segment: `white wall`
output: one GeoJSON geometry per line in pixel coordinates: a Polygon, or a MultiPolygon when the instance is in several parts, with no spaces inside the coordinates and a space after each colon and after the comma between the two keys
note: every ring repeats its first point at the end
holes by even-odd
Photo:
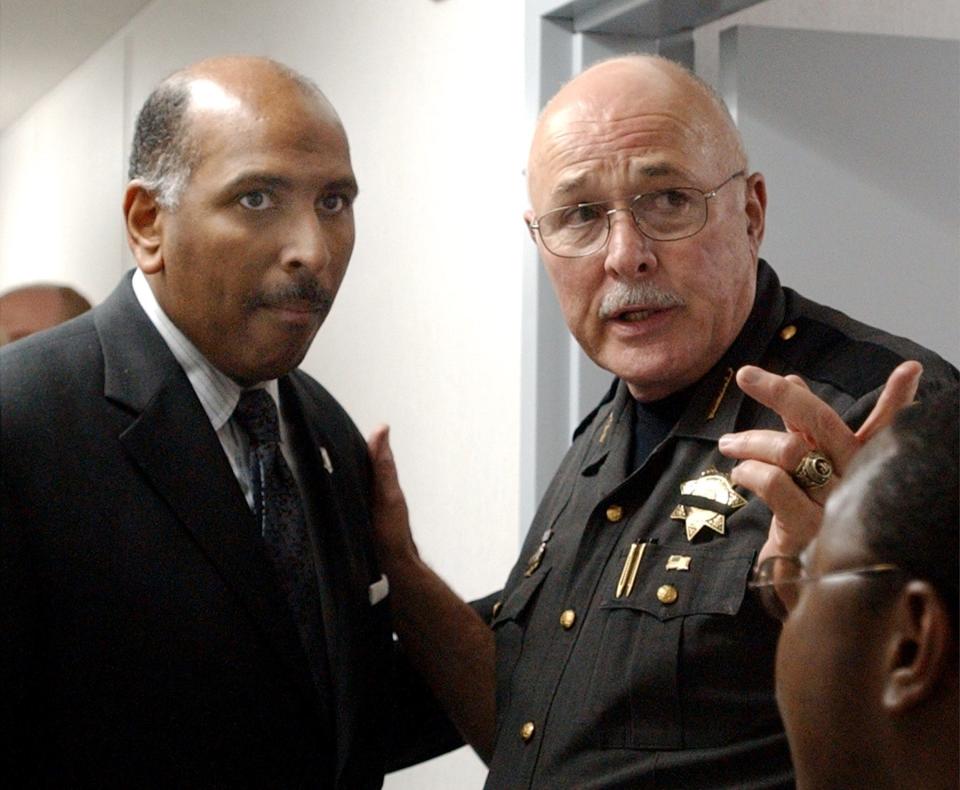
{"type": "Polygon", "coordinates": [[[0,291],[17,284],[38,280],[53,280],[71,283],[93,301],[99,301],[112,290],[121,271],[122,233],[120,195],[123,183],[123,48],[121,42],[111,42],[82,65],[72,76],[49,93],[0,137],[0,291]]]}
{"type": "MultiPolygon", "coordinates": [[[[391,422],[393,441],[422,553],[459,593],[471,598],[497,589],[515,559],[519,521],[520,322],[526,134],[523,112],[523,4],[517,0],[245,0],[156,0],[86,63],[6,130],[0,142],[0,291],[29,280],[66,280],[99,302],[132,263],[124,249],[120,205],[134,116],[152,86],[169,72],[201,57],[230,52],[265,54],[288,63],[317,81],[338,109],[348,131],[361,193],[356,209],[358,239],[350,270],[334,309],[303,366],[334,392],[366,433],[379,421],[391,422]]],[[[466,750],[387,778],[387,788],[480,788],[486,775],[478,759],[466,750]]]]}

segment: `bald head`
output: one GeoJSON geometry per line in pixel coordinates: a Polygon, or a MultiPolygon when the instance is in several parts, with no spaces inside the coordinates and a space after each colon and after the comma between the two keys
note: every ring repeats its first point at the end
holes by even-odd
{"type": "Polygon", "coordinates": [[[156,195],[161,206],[170,209],[176,208],[180,196],[202,154],[202,145],[196,134],[195,121],[200,117],[241,113],[254,117],[274,111],[294,93],[311,106],[319,118],[342,127],[334,108],[314,83],[289,67],[267,58],[248,56],[226,56],[200,61],[167,77],[148,97],[137,120],[129,166],[129,178],[143,183],[144,187],[156,195]]]}
{"type": "Polygon", "coordinates": [[[746,320],[754,301],[758,252],[762,238],[766,196],[762,175],[748,173],[740,137],[722,102],[708,86],[673,61],[638,54],[598,63],[565,85],[547,105],[536,128],[529,159],[528,184],[531,208],[524,214],[571,331],[592,361],[626,381],[634,398],[645,402],[659,399],[697,382],[723,356],[746,320]]]}
{"type": "Polygon", "coordinates": [[[748,167],[741,137],[723,101],[707,83],[674,61],[659,56],[638,54],[615,58],[596,64],[568,82],[550,100],[540,115],[531,146],[528,169],[531,196],[537,194],[543,157],[549,155],[555,145],[570,134],[593,124],[613,122],[640,114],[662,115],[666,121],[676,121],[672,131],[678,135],[677,143],[694,147],[717,163],[717,172],[731,172],[748,167]]]}
{"type": "Polygon", "coordinates": [[[36,284],[17,288],[9,291],[0,296],[0,330],[6,342],[11,342],[39,331],[53,327],[74,317],[90,309],[91,305],[84,297],[70,287],[46,284],[36,284]]]}

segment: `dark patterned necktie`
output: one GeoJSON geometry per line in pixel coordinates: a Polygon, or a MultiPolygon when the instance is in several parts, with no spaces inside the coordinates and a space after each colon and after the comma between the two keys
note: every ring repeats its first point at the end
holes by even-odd
{"type": "Polygon", "coordinates": [[[301,499],[295,479],[281,452],[278,413],[274,400],[265,389],[243,391],[233,416],[250,438],[249,466],[254,494],[255,511],[268,552],[273,562],[306,651],[315,680],[319,683],[322,676],[323,641],[317,577],[301,499]]]}

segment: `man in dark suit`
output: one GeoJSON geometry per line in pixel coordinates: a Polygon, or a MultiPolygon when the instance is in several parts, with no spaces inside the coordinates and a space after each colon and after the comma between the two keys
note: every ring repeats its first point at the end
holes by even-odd
{"type": "Polygon", "coordinates": [[[0,612],[4,785],[27,778],[29,786],[164,787],[378,787],[382,784],[391,639],[383,579],[370,544],[366,446],[346,413],[320,385],[296,369],[328,312],[346,270],[354,242],[352,203],[357,193],[346,136],[334,109],[314,85],[280,64],[259,58],[235,57],[204,61],[166,79],[147,101],[138,120],[124,205],[128,242],[138,264],[104,304],[88,314],[2,351],[2,527],[0,541],[0,612]]]}

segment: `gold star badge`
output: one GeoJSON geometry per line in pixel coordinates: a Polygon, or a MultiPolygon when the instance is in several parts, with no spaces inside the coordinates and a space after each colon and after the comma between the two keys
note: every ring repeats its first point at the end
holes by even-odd
{"type": "Polygon", "coordinates": [[[701,530],[705,527],[721,535],[725,534],[725,518],[746,504],[746,500],[734,490],[728,476],[712,468],[704,471],[698,478],[684,482],[680,487],[681,495],[680,501],[671,514],[672,519],[684,520],[687,540],[692,541],[701,530]]]}

